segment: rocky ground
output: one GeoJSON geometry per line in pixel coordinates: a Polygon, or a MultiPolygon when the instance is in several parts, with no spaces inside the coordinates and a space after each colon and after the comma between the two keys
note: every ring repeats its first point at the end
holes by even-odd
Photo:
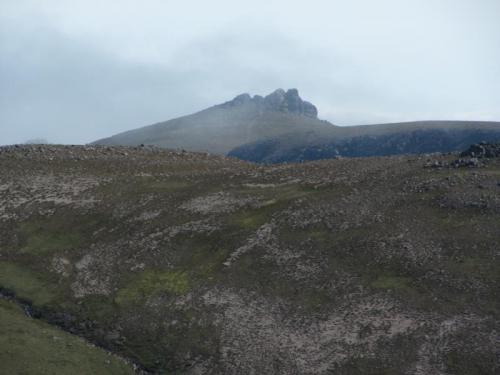
{"type": "MultiPolygon", "coordinates": [[[[485,155],[459,154],[332,160],[298,164],[261,166],[207,154],[168,151],[148,147],[56,146],[13,146],[0,148],[0,286],[3,293],[29,309],[29,314],[123,357],[150,373],[227,374],[496,374],[500,373],[500,159],[485,155]]],[[[0,355],[23,371],[22,350],[0,339],[0,355]]],[[[20,319],[18,315],[4,314],[5,319],[20,319]]]]}

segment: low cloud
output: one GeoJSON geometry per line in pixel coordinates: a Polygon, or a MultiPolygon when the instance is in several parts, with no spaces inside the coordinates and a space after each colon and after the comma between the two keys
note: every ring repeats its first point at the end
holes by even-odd
{"type": "Polygon", "coordinates": [[[357,0],[356,4],[319,0],[306,9],[279,0],[268,3],[258,0],[251,5],[237,6],[228,1],[218,0],[194,14],[188,12],[197,2],[181,5],[159,1],[143,3],[126,0],[119,9],[110,3],[76,1],[71,3],[24,1],[0,4],[0,82],[0,144],[23,142],[27,139],[44,138],[59,143],[84,143],[119,132],[191,113],[227,100],[241,93],[266,94],[277,88],[298,88],[303,97],[318,106],[320,117],[340,125],[346,125],[431,119],[500,120],[498,108],[500,79],[500,28],[492,14],[500,8],[497,2],[486,0],[473,3],[462,1],[436,3],[427,0],[404,3],[388,0],[377,3],[357,0]]]}

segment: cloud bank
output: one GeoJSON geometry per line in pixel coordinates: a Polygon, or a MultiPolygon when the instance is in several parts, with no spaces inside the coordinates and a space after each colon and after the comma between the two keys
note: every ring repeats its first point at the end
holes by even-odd
{"type": "Polygon", "coordinates": [[[265,94],[279,87],[298,87],[303,97],[317,105],[321,117],[339,125],[346,125],[427,119],[500,120],[500,64],[500,25],[497,20],[500,9],[500,2],[493,0],[442,0],[322,1],[297,2],[256,0],[244,3],[224,0],[204,1],[95,1],[38,1],[6,0],[0,6],[0,144],[17,143],[33,138],[43,138],[60,143],[84,143],[119,132],[190,113],[230,99],[240,93],[265,94]]]}

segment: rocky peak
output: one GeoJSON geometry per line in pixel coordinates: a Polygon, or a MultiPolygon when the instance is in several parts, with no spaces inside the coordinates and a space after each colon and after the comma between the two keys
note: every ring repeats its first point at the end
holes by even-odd
{"type": "Polygon", "coordinates": [[[290,89],[285,92],[283,89],[279,89],[264,98],[264,103],[267,109],[303,115],[309,117],[317,118],[318,111],[316,107],[309,102],[302,100],[297,89],[290,89]]]}
{"type": "Polygon", "coordinates": [[[253,99],[252,98],[248,93],[244,93],[237,96],[232,100],[232,103],[236,105],[244,104],[249,102],[253,99]]]}
{"type": "Polygon", "coordinates": [[[264,97],[257,95],[253,97],[246,93],[237,96],[231,101],[224,104],[226,106],[237,106],[244,105],[248,103],[252,103],[258,106],[259,109],[265,110],[276,111],[301,115],[308,117],[317,118],[318,112],[316,107],[309,102],[302,100],[297,89],[290,89],[286,91],[282,89],[278,89],[264,97]]]}

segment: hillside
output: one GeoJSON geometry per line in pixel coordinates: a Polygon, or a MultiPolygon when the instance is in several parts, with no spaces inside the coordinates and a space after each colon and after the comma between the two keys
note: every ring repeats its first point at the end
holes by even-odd
{"type": "MultiPolygon", "coordinates": [[[[500,161],[498,157],[476,159],[470,156],[496,156],[481,145],[459,158],[458,154],[331,160],[289,165],[257,165],[217,155],[163,150],[149,147],[45,146],[0,147],[0,289],[20,304],[30,306],[31,315],[39,319],[25,324],[52,324],[133,361],[154,374],[499,374],[500,300],[500,220],[500,161]]],[[[30,373],[23,346],[11,344],[24,332],[10,331],[11,341],[0,340],[1,371],[8,362],[8,373],[30,373]]],[[[1,304],[2,319],[19,322],[19,311],[1,304]]],[[[44,340],[40,345],[57,352],[59,340],[44,340]]]]}
{"type": "Polygon", "coordinates": [[[118,145],[137,146],[142,144],[159,146],[164,148],[225,154],[248,161],[269,163],[292,162],[333,158],[341,156],[353,157],[459,151],[471,144],[483,141],[495,142],[500,140],[500,123],[491,122],[431,121],[355,126],[336,126],[326,121],[318,119],[318,110],[314,105],[302,99],[296,89],[285,90],[279,89],[265,97],[257,95],[242,94],[232,100],[191,115],[126,132],[93,142],[102,145],[118,145]]]}
{"type": "Polygon", "coordinates": [[[230,101],[204,110],[194,114],[130,131],[93,142],[102,145],[120,145],[137,146],[141,144],[152,145],[173,149],[184,149],[190,151],[204,151],[220,154],[224,154],[241,145],[263,139],[279,137],[285,134],[299,132],[305,129],[314,129],[319,132],[327,131],[335,126],[317,119],[317,109],[311,104],[301,99],[297,90],[293,89],[286,91],[279,89],[265,97],[242,94],[230,101]]]}
{"type": "Polygon", "coordinates": [[[260,140],[239,146],[230,151],[228,155],[244,160],[262,163],[299,162],[311,160],[317,160],[341,157],[358,157],[385,156],[407,154],[443,153],[464,150],[468,145],[484,141],[493,142],[500,142],[500,123],[492,122],[435,121],[415,122],[388,124],[342,127],[336,127],[334,131],[326,132],[311,131],[299,133],[293,133],[282,136],[260,140]]]}
{"type": "Polygon", "coordinates": [[[91,375],[113,375],[134,374],[133,366],[118,358],[94,346],[75,336],[65,332],[39,320],[26,316],[25,310],[10,301],[0,299],[0,373],[5,374],[68,374],[91,375]]]}

